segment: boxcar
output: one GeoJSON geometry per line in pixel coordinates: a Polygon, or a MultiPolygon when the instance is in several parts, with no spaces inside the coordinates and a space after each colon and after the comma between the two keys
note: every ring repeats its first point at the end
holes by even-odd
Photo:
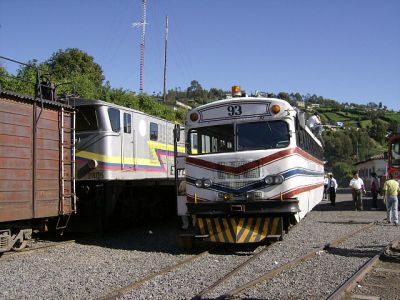
{"type": "Polygon", "coordinates": [[[75,212],[76,203],[74,173],[74,126],[75,114],[72,107],[64,103],[46,100],[4,91],[0,91],[0,253],[11,249],[18,250],[24,248],[34,230],[47,230],[50,225],[57,229],[64,229],[70,215],[75,212]]]}

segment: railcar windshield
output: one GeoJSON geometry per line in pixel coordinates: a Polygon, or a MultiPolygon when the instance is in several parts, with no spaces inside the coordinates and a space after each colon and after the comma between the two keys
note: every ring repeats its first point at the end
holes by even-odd
{"type": "Polygon", "coordinates": [[[395,140],[391,145],[391,165],[394,167],[399,167],[400,165],[400,140],[395,140]]]}
{"type": "Polygon", "coordinates": [[[89,106],[79,106],[76,111],[76,131],[91,131],[98,130],[99,127],[98,122],[97,113],[95,107],[89,106]]]}
{"type": "Polygon", "coordinates": [[[188,143],[188,154],[194,154],[223,153],[237,151],[283,148],[288,146],[290,141],[288,125],[285,121],[274,121],[264,122],[257,122],[237,124],[232,124],[204,127],[197,128],[189,130],[188,143]]]}

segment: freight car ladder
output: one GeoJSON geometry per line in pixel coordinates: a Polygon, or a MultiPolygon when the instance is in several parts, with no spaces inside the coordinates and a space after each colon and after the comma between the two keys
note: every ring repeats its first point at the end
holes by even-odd
{"type": "Polygon", "coordinates": [[[58,220],[56,229],[65,229],[72,213],[76,213],[75,166],[75,111],[65,111],[62,106],[60,114],[60,188],[59,218],[58,220]],[[67,120],[70,122],[65,122],[67,120]]]}

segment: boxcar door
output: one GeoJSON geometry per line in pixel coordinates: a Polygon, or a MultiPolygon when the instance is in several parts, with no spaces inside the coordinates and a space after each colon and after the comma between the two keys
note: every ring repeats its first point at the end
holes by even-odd
{"type": "Polygon", "coordinates": [[[134,148],[135,147],[134,142],[134,133],[132,124],[133,122],[133,114],[130,112],[123,112],[123,116],[122,147],[122,165],[123,163],[122,170],[125,171],[131,171],[135,169],[134,148]]]}

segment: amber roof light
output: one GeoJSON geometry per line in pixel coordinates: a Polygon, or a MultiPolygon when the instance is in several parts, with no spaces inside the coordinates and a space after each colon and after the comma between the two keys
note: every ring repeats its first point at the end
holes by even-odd
{"type": "Polygon", "coordinates": [[[231,90],[232,96],[241,96],[241,87],[236,85],[234,86],[232,86],[231,90]]]}
{"type": "Polygon", "coordinates": [[[272,105],[271,110],[274,114],[275,114],[279,113],[281,109],[279,105],[272,105]]]}

